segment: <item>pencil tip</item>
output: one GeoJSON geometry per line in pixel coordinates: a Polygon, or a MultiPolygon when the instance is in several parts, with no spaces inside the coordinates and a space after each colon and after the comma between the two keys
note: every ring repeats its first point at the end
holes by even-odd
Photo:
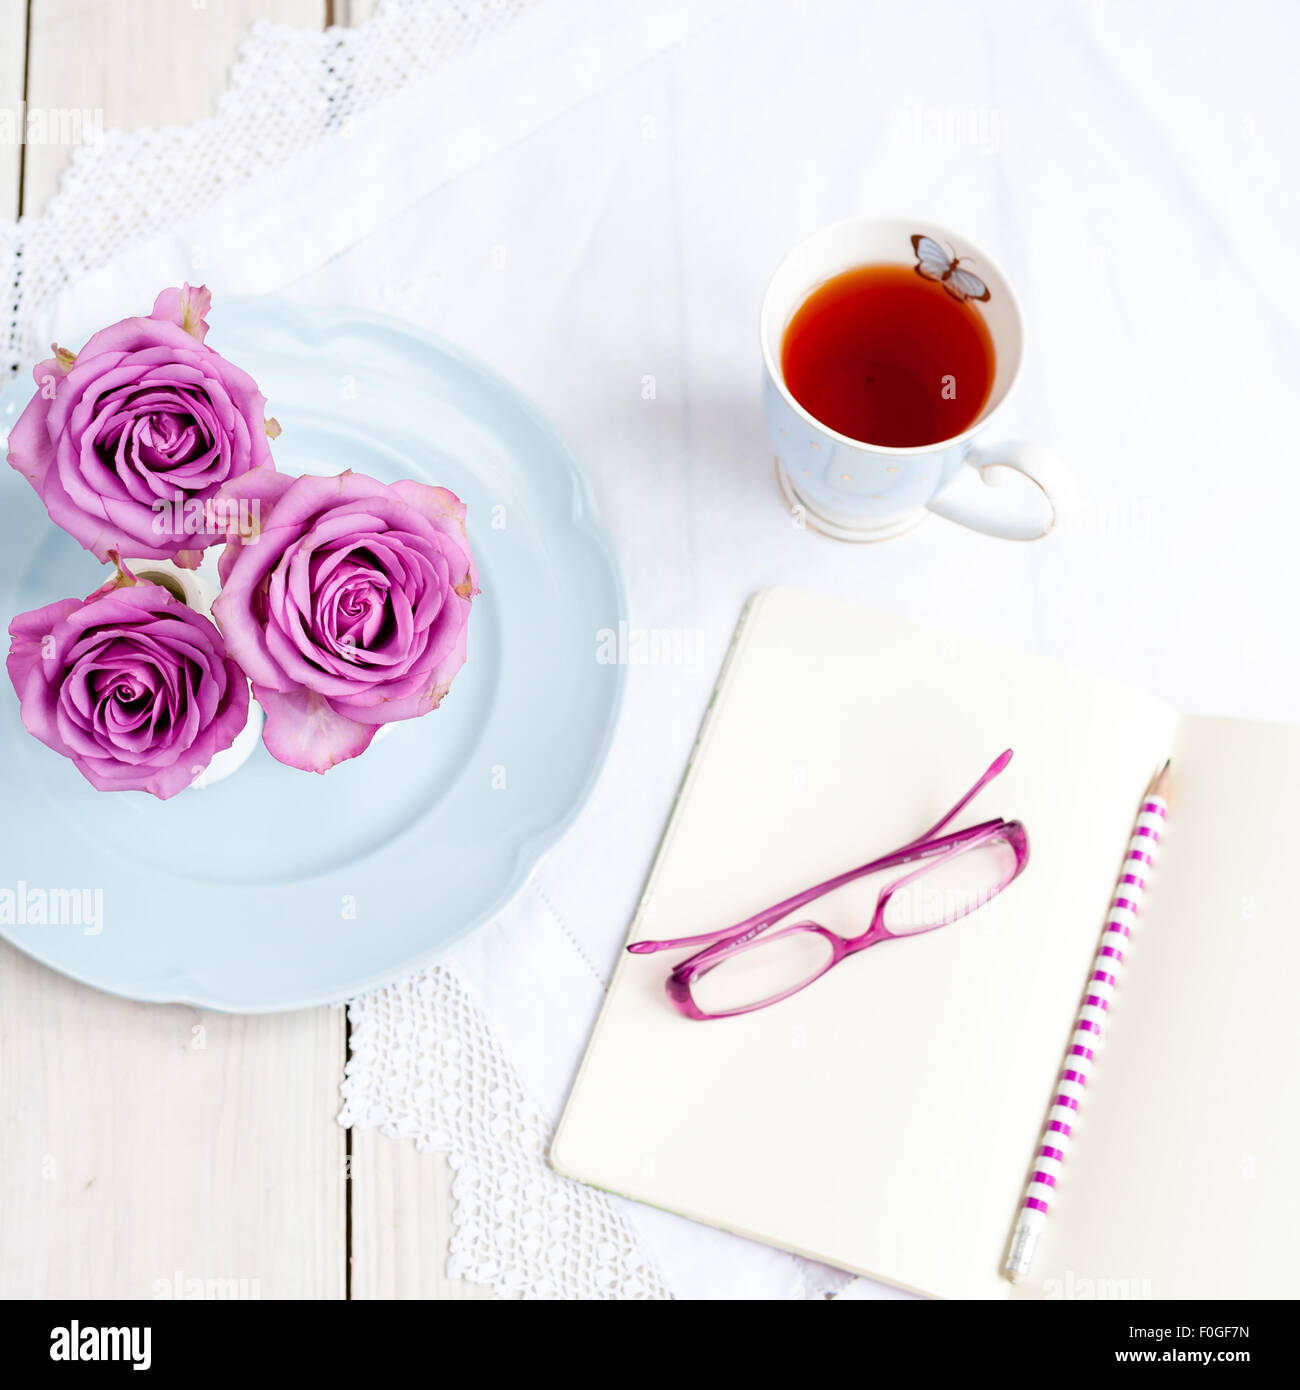
{"type": "Polygon", "coordinates": [[[1163,797],[1167,797],[1172,759],[1167,759],[1161,769],[1152,780],[1148,794],[1163,797]]]}

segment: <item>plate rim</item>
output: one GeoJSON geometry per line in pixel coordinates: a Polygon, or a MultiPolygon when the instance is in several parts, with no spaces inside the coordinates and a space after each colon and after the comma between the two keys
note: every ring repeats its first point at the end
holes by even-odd
{"type": "MultiPolygon", "coordinates": [[[[562,815],[520,842],[512,870],[480,913],[433,946],[399,962],[368,973],[340,993],[328,992],[283,1001],[246,1003],[211,992],[188,967],[171,990],[164,981],[151,988],[128,988],[99,982],[85,972],[56,963],[39,950],[13,939],[1,924],[0,938],[26,957],[76,983],[131,1002],[188,1006],[231,1015],[271,1014],[339,1004],[428,968],[458,943],[502,913],[521,892],[547,852],[561,840],[585,808],[604,769],[621,720],[627,684],[627,666],[617,662],[613,676],[613,694],[595,758],[562,815]]],[[[572,492],[570,518],[576,530],[587,538],[607,567],[620,621],[630,621],[628,594],[617,550],[600,516],[591,485],[572,448],[536,403],[504,374],[458,344],[409,321],[368,309],[306,305],[277,296],[229,295],[212,315],[218,333],[227,308],[273,309],[295,320],[298,330],[327,323],[334,330],[356,323],[416,341],[422,348],[452,360],[510,398],[533,429],[546,436],[567,465],[572,492]]],[[[7,396],[23,383],[22,371],[5,383],[0,395],[7,396]]]]}

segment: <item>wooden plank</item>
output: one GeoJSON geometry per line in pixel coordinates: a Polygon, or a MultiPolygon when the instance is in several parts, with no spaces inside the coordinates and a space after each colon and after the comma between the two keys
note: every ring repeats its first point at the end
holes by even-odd
{"type": "Polygon", "coordinates": [[[155,1297],[195,1279],[206,1289],[241,1288],[246,1296],[342,1298],[345,1273],[345,1136],[335,1123],[344,1041],[343,1011],[320,1008],[291,1014],[236,1017],[183,1007],[134,1004],[72,983],[0,943],[0,1297],[155,1297]]]}
{"type": "MultiPolygon", "coordinates": [[[[259,18],[319,31],[327,18],[324,0],[141,0],[31,0],[28,69],[29,107],[51,113],[51,130],[57,113],[88,113],[106,129],[181,124],[212,114],[232,63],[253,19],[259,18]]],[[[52,195],[73,148],[68,140],[28,145],[24,177],[24,212],[38,212],[52,195]]]]}
{"type": "Polygon", "coordinates": [[[420,1154],[410,1140],[386,1138],[374,1129],[353,1132],[351,1162],[352,1192],[352,1298],[357,1299],[494,1299],[491,1288],[448,1278],[445,1273],[451,1228],[451,1172],[444,1154],[420,1154]]]}
{"type": "Polygon", "coordinates": [[[23,127],[23,112],[27,0],[0,0],[0,219],[12,219],[18,215],[22,146],[19,140],[23,127]]]}
{"type": "Polygon", "coordinates": [[[327,22],[342,27],[356,27],[370,18],[377,8],[378,0],[333,0],[328,7],[327,22]]]}

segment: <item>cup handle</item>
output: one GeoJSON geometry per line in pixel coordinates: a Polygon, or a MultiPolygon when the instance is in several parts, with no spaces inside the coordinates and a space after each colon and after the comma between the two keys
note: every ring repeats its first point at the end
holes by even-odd
{"type": "Polygon", "coordinates": [[[1007,441],[984,448],[973,446],[965,460],[976,476],[963,473],[927,504],[929,511],[980,532],[1003,539],[1034,540],[1046,535],[1060,522],[1078,488],[1072,473],[1056,454],[1042,446],[1022,441],[1007,441]],[[1032,485],[1014,488],[1020,499],[1008,507],[1003,499],[989,495],[988,488],[1000,488],[1015,475],[1020,475],[1032,485]]]}

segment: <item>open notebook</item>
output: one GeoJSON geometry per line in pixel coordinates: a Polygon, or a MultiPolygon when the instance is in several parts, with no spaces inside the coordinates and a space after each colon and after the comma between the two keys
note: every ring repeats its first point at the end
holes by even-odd
{"type": "MultiPolygon", "coordinates": [[[[1015,760],[957,823],[1016,817],[1029,829],[1030,862],[991,916],[862,952],[795,997],[757,1013],[708,1023],[685,1020],[665,999],[664,975],[684,953],[622,957],[551,1152],[557,1170],[587,1183],[916,1291],[951,1297],[1298,1296],[1300,1193],[1294,1178],[1300,1110],[1292,1101],[1300,934],[1295,865],[1300,834],[1300,728],[1187,716],[1114,681],[1010,649],[936,631],[813,594],[774,588],[753,599],[742,619],[628,939],[671,937],[718,928],[905,842],[934,821],[1007,745],[1015,760]],[[1014,1289],[999,1276],[1012,1226],[1139,802],[1153,772],[1171,754],[1175,768],[1169,818],[1031,1278],[1014,1289]]],[[[861,929],[847,907],[810,914],[845,934],[861,929]]]]}

